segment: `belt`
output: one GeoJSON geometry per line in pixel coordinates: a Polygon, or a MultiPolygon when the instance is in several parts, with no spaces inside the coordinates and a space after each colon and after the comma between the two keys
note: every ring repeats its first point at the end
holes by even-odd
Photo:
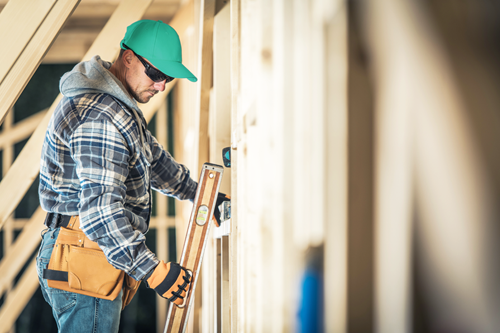
{"type": "Polygon", "coordinates": [[[67,227],[68,224],[71,218],[71,216],[64,215],[57,213],[48,213],[45,220],[44,224],[48,227],[54,229],[60,227],[67,227]]]}

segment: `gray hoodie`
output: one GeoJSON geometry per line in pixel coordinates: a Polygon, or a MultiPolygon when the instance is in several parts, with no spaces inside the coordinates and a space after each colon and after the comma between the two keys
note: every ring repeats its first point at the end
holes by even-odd
{"type": "Polygon", "coordinates": [[[129,108],[134,109],[138,112],[141,113],[136,101],[127,93],[126,89],[123,85],[109,70],[112,64],[110,62],[104,61],[96,54],[90,61],[82,62],[76,65],[73,70],[64,74],[60,81],[60,90],[63,95],[67,97],[72,97],[86,93],[105,93],[115,97],[127,105],[129,108]]]}

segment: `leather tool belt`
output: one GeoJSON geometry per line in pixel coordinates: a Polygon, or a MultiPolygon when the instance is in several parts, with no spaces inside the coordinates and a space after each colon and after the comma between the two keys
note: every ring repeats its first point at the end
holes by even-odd
{"type": "Polygon", "coordinates": [[[46,279],[49,287],[85,295],[108,300],[114,300],[123,288],[122,309],[129,304],[140,285],[140,281],[136,281],[124,272],[113,267],[107,260],[103,252],[96,243],[91,240],[79,229],[79,216],[64,216],[59,214],[49,213],[44,224],[52,228],[61,227],[47,268],[43,272],[43,278],[46,279]]]}

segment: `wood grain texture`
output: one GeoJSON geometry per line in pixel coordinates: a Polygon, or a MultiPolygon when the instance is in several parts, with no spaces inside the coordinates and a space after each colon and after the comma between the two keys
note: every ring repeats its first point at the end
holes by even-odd
{"type": "Polygon", "coordinates": [[[213,27],[215,11],[215,0],[201,0],[200,30],[199,51],[198,65],[199,64],[197,107],[199,113],[197,121],[198,125],[198,168],[200,171],[202,166],[208,159],[208,117],[210,90],[212,85],[213,63],[213,27]]]}

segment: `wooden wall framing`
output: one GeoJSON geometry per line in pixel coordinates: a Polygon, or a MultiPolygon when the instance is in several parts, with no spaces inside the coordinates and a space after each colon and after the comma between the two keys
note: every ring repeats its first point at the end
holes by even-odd
{"type": "MultiPolygon", "coordinates": [[[[446,325],[447,315],[472,332],[497,332],[500,326],[494,310],[498,308],[496,279],[500,274],[494,255],[498,252],[496,222],[500,214],[495,205],[499,189],[496,147],[487,141],[500,133],[496,113],[498,99],[490,86],[500,80],[483,69],[464,74],[468,62],[443,48],[428,5],[405,0],[359,1],[289,0],[195,0],[182,7],[171,24],[182,37],[185,63],[199,78],[198,84],[182,81],[170,83],[163,95],[144,107],[145,118],[150,119],[159,107],[158,122],[165,123],[166,105],[160,106],[168,92],[172,94],[175,135],[174,157],[189,168],[196,179],[200,164],[206,161],[221,164],[221,148],[231,146],[232,162],[220,190],[232,196],[232,220],[213,232],[211,245],[207,248],[201,282],[189,328],[189,332],[231,332],[302,331],[305,299],[316,297],[303,292],[305,275],[312,273],[324,280],[324,292],[316,296],[324,317],[314,317],[321,330],[328,332],[425,332],[416,321],[415,287],[425,295],[426,324],[446,325]],[[456,73],[477,79],[480,90],[455,78],[456,73]],[[488,102],[483,105],[471,95],[470,88],[488,102]],[[462,66],[452,67],[452,59],[462,66]]],[[[0,146],[8,150],[11,143],[34,129],[33,122],[41,123],[12,167],[9,159],[3,160],[10,169],[0,184],[0,227],[12,230],[16,224],[8,219],[36,175],[42,135],[53,108],[13,127],[6,113],[5,126],[17,134],[8,138],[0,133],[0,146]]],[[[0,292],[11,289],[12,279],[21,268],[10,252],[0,264],[0,292]]],[[[176,203],[177,245],[182,246],[191,204],[176,203]]],[[[22,36],[27,41],[52,9],[58,4],[45,0],[22,36]]],[[[162,200],[154,225],[163,231],[174,222],[166,217],[166,205],[162,200]]],[[[26,225],[21,237],[31,242],[41,215],[39,210],[26,225]]],[[[25,299],[34,285],[27,275],[11,293],[25,299]]],[[[131,20],[138,15],[135,1],[121,2],[127,10],[118,14],[121,21],[131,20]]],[[[105,45],[94,46],[110,60],[116,55],[118,42],[105,39],[105,45]]],[[[10,326],[17,312],[0,309],[0,325],[10,326]]],[[[0,77],[8,78],[10,67],[0,69],[0,77]]],[[[109,30],[110,37],[121,38],[121,33],[109,30]]],[[[17,256],[28,260],[27,250],[17,256]]],[[[166,145],[165,131],[158,138],[166,145]]],[[[165,244],[164,231],[157,242],[165,244]]],[[[20,9],[26,2],[15,0],[20,9]]],[[[158,300],[160,312],[166,304],[158,300]]],[[[15,64],[11,55],[5,62],[15,64]]],[[[158,315],[159,327],[164,319],[158,315]]],[[[166,255],[164,246],[158,250],[166,255]]]]}

